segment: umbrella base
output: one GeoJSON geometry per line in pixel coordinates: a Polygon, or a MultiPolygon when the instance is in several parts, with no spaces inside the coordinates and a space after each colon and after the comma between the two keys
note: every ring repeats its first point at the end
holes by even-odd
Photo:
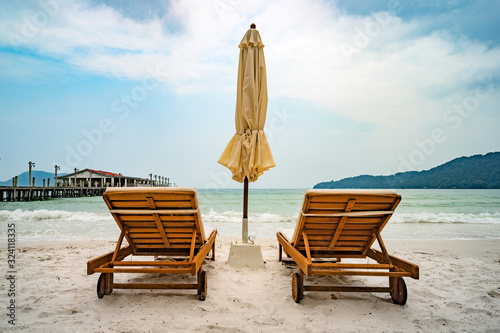
{"type": "Polygon", "coordinates": [[[243,243],[240,241],[232,241],[229,255],[227,263],[231,266],[237,268],[247,267],[250,268],[265,268],[265,266],[261,250],[261,245],[254,243],[243,243]]]}

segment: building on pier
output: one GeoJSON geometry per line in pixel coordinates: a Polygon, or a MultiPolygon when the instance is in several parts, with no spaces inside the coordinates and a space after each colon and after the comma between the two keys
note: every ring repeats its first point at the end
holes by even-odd
{"type": "Polygon", "coordinates": [[[62,176],[58,177],[56,186],[69,186],[92,187],[125,187],[148,186],[169,186],[167,179],[168,178],[155,176],[155,179],[149,178],[151,179],[125,176],[119,173],[107,172],[108,171],[95,170],[86,168],[86,169],[62,176]]]}

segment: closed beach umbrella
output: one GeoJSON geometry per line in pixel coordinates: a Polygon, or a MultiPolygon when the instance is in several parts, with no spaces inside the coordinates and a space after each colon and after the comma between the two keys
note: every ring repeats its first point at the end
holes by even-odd
{"type": "Polygon", "coordinates": [[[255,24],[252,24],[239,45],[240,51],[238,73],[236,109],[235,114],[236,132],[224,150],[218,162],[231,170],[233,179],[244,184],[243,223],[242,238],[243,242],[247,242],[248,234],[247,220],[248,202],[248,182],[254,182],[267,170],[276,166],[264,131],[268,101],[267,90],[266,69],[263,50],[264,46],[259,33],[255,28],[255,24]]]}

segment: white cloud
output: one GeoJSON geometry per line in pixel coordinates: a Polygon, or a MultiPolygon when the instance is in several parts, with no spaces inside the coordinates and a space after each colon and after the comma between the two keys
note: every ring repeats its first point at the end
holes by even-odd
{"type": "Polygon", "coordinates": [[[36,27],[33,38],[23,38],[19,46],[77,65],[83,69],[114,76],[141,80],[147,73],[146,68],[158,66],[168,73],[164,79],[179,90],[188,91],[190,86],[226,87],[234,84],[234,71],[237,61],[237,45],[250,21],[256,21],[267,46],[266,51],[270,84],[278,95],[300,97],[314,101],[319,106],[353,119],[376,122],[396,113],[419,119],[434,111],[430,99],[437,99],[433,88],[448,96],[466,87],[483,75],[499,68],[499,49],[489,50],[483,45],[462,39],[459,45],[446,34],[418,35],[418,22],[404,22],[386,11],[367,17],[352,16],[339,12],[330,2],[314,1],[297,1],[288,3],[256,1],[251,4],[240,1],[199,1],[172,1],[163,17],[154,16],[147,20],[135,21],[109,6],[91,6],[86,2],[70,2],[60,5],[44,24],[34,18],[45,12],[39,5],[13,14],[1,27],[0,37],[3,44],[8,44],[13,32],[22,37],[29,22],[36,27]],[[423,106],[418,117],[411,115],[416,111],[411,105],[423,106]]]}

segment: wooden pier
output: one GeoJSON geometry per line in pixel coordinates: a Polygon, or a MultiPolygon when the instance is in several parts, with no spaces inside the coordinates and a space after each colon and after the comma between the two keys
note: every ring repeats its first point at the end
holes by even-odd
{"type": "Polygon", "coordinates": [[[7,186],[2,186],[0,189],[0,201],[8,201],[12,202],[21,201],[29,201],[59,198],[88,197],[86,196],[101,196],[105,191],[107,187],[37,187],[21,186],[17,187],[7,186]]]}
{"type": "Polygon", "coordinates": [[[5,201],[13,202],[20,201],[29,201],[59,198],[67,198],[97,196],[101,196],[108,187],[135,187],[139,186],[154,187],[167,187],[171,186],[169,178],[156,175],[149,174],[149,178],[132,177],[128,177],[121,174],[91,169],[79,170],[75,168],[74,173],[61,176],[58,177],[57,172],[60,168],[55,165],[55,186],[50,186],[50,178],[43,179],[43,186],[35,186],[35,177],[31,177],[31,168],[36,164],[29,161],[29,186],[18,186],[18,176],[12,178],[12,186],[0,186],[0,202],[5,201]]]}

